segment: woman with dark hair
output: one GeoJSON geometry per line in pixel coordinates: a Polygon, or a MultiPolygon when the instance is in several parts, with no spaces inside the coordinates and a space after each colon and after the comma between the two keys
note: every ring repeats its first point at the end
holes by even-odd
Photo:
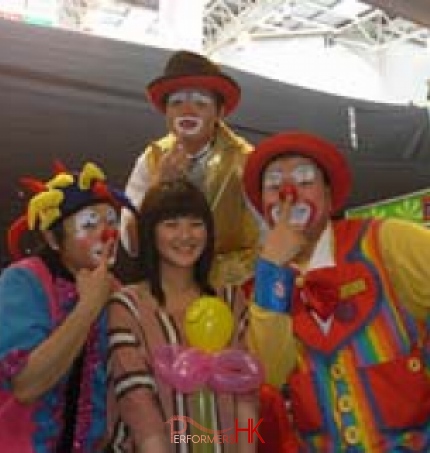
{"type": "MultiPolygon", "coordinates": [[[[174,441],[174,433],[189,434],[186,423],[180,426],[172,420],[187,420],[189,429],[198,416],[193,405],[193,394],[184,391],[163,380],[154,370],[159,349],[168,345],[184,349],[188,348],[185,322],[188,307],[206,296],[214,297],[216,292],[209,282],[209,275],[214,254],[214,224],[210,208],[203,194],[191,182],[181,179],[161,183],[148,191],[141,208],[139,222],[139,259],[142,278],[138,283],[127,286],[113,295],[109,313],[110,337],[110,416],[113,429],[112,450],[120,452],[158,453],[178,451],[186,453],[197,450],[191,441],[187,443],[174,441]]],[[[227,392],[220,393],[210,392],[211,426],[205,426],[218,436],[221,429],[230,429],[228,435],[234,435],[235,422],[242,428],[248,427],[248,419],[254,418],[255,391],[235,395],[227,392]]],[[[240,291],[231,288],[217,293],[223,294],[233,314],[234,324],[233,334],[228,346],[241,348],[247,322],[247,311],[240,291]]],[[[231,443],[221,442],[215,451],[226,452],[254,452],[256,443],[248,443],[247,432],[239,434],[238,443],[230,436],[231,443]]],[[[207,435],[208,430],[199,434],[207,435]]]]}
{"type": "Polygon", "coordinates": [[[184,179],[162,184],[148,193],[148,198],[142,207],[139,223],[139,253],[139,265],[143,278],[147,279],[149,285],[154,296],[163,304],[165,303],[165,295],[162,290],[161,283],[161,276],[159,271],[160,259],[160,251],[158,250],[156,236],[157,225],[165,221],[182,217],[188,217],[195,220],[198,230],[204,227],[206,235],[205,244],[200,256],[198,256],[193,270],[195,281],[202,294],[216,294],[209,282],[209,275],[214,255],[214,222],[210,208],[203,194],[190,183],[184,179]]]}

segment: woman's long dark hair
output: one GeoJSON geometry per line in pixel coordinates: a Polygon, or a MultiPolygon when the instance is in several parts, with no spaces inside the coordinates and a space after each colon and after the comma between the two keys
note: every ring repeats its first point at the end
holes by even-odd
{"type": "Polygon", "coordinates": [[[160,257],[156,245],[156,237],[155,233],[156,227],[162,221],[184,216],[190,216],[203,220],[207,233],[207,241],[204,249],[194,268],[194,279],[203,294],[215,294],[214,290],[209,282],[209,276],[214,255],[214,222],[211,210],[203,193],[190,182],[184,179],[172,181],[163,182],[149,189],[145,196],[139,215],[138,223],[139,235],[139,253],[138,264],[144,279],[148,282],[151,293],[160,304],[165,304],[165,295],[162,288],[160,270],[160,257]]]}

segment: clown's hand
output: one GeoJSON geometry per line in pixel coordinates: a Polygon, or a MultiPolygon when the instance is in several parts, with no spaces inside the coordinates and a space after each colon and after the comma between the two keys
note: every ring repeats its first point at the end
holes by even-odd
{"type": "Polygon", "coordinates": [[[115,280],[109,269],[109,263],[112,251],[112,241],[110,240],[103,244],[103,248],[97,266],[92,269],[82,268],[76,274],[76,283],[79,296],[79,304],[85,306],[93,316],[97,316],[107,303],[115,285],[115,280]]]}
{"type": "Polygon", "coordinates": [[[260,257],[268,261],[280,266],[287,264],[299,254],[307,243],[302,228],[291,224],[289,220],[291,212],[291,201],[288,197],[280,203],[279,215],[273,227],[266,234],[260,257]]]}
{"type": "Polygon", "coordinates": [[[175,144],[171,150],[167,151],[161,159],[159,168],[158,181],[167,181],[177,179],[185,176],[189,168],[190,164],[190,159],[188,158],[186,150],[184,144],[178,139],[175,144]]]}
{"type": "Polygon", "coordinates": [[[264,309],[281,313],[288,313],[291,305],[291,296],[295,274],[293,269],[288,266],[289,262],[295,258],[303,249],[306,243],[305,237],[301,228],[297,226],[293,225],[289,222],[292,200],[288,197],[279,204],[279,215],[273,227],[267,232],[260,256],[256,263],[255,274],[255,288],[254,292],[255,304],[264,309]]]}

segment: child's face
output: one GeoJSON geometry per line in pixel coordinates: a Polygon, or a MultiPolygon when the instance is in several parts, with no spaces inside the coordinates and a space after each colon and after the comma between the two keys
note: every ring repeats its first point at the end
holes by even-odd
{"type": "Polygon", "coordinates": [[[102,203],[86,207],[67,218],[63,221],[64,237],[60,252],[63,262],[68,268],[76,271],[83,268],[93,269],[99,264],[104,248],[109,247],[109,263],[111,266],[114,262],[118,239],[118,231],[119,219],[118,212],[110,205],[106,203],[102,203]]]}
{"type": "Polygon", "coordinates": [[[181,216],[164,220],[157,224],[155,232],[156,240],[156,245],[160,258],[161,264],[185,268],[192,268],[201,256],[205,248],[207,241],[207,229],[203,219],[193,216],[181,216]]]}

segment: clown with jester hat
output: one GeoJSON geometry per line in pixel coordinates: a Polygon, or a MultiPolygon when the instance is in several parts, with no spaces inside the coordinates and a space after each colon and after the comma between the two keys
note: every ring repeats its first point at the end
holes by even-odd
{"type": "Polygon", "coordinates": [[[22,182],[33,194],[28,203],[26,213],[11,226],[8,237],[10,252],[17,261],[4,270],[0,278],[0,317],[2,324],[0,331],[0,443],[2,451],[10,453],[98,453],[104,449],[106,384],[105,358],[107,349],[106,317],[104,308],[117,283],[110,270],[114,260],[118,235],[119,211],[123,207],[134,213],[134,208],[123,193],[109,186],[103,173],[95,164],[87,163],[79,173],[71,173],[63,165],[56,163],[54,177],[47,182],[25,177],[22,182]],[[30,255],[24,257],[21,251],[23,238],[31,231],[40,236],[42,246],[30,255]]]}

